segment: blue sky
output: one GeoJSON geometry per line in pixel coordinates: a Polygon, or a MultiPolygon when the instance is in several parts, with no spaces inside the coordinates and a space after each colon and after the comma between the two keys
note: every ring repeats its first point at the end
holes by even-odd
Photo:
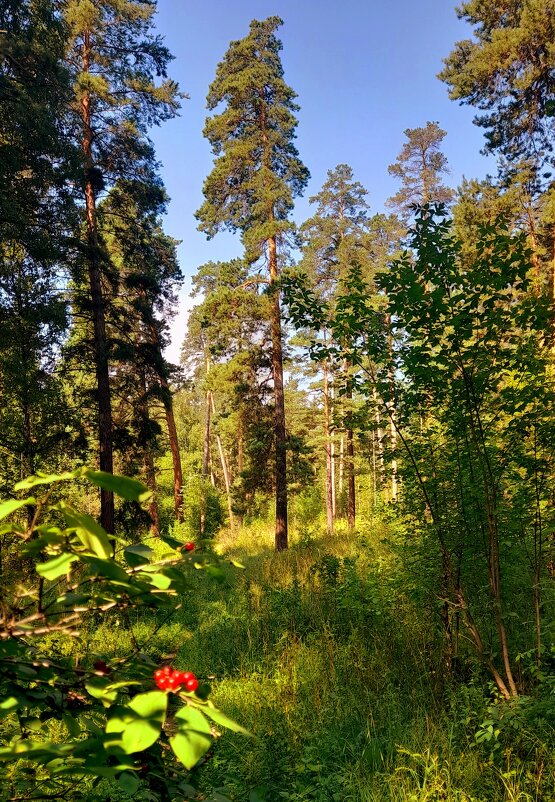
{"type": "Polygon", "coordinates": [[[191,306],[189,279],[204,262],[241,255],[240,238],[222,233],[209,242],[196,228],[194,213],[202,202],[202,184],[213,164],[209,144],[203,137],[206,91],[231,40],[246,36],[251,19],[279,15],[285,23],[279,32],[286,80],[298,94],[299,112],[297,148],[312,177],[305,196],[297,201],[294,217],[299,223],[309,215],[308,197],[319,190],[328,171],[340,163],[350,163],[356,178],[368,189],[371,212],[381,211],[385,200],[395,192],[399,183],[388,174],[387,166],[394,161],[404,142],[403,131],[435,120],[448,132],[443,148],[452,170],[449,182],[455,187],[463,176],[480,177],[496,171],[493,161],[480,155],[483,133],[472,124],[473,111],[449,100],[446,87],[435,77],[455,41],[469,37],[470,29],[457,18],[451,0],[296,0],[158,0],[157,29],[175,57],[169,71],[191,99],[184,101],[180,117],[151,132],[171,202],[165,225],[166,232],[182,242],[179,248],[180,263],[187,279],[181,295],[181,308],[172,327],[172,344],[166,356],[176,362],[185,331],[187,309],[191,306]]]}

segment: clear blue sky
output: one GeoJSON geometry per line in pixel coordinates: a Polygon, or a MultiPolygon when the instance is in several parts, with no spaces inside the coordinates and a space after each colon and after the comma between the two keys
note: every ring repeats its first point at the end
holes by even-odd
{"type": "Polygon", "coordinates": [[[367,188],[372,212],[381,211],[385,200],[396,191],[398,183],[388,175],[387,166],[394,161],[404,142],[403,131],[436,120],[448,133],[443,146],[451,168],[450,183],[455,187],[463,177],[481,177],[496,170],[492,161],[480,155],[484,135],[472,123],[473,111],[448,99],[446,87],[435,77],[455,41],[468,37],[471,31],[457,19],[451,0],[250,0],[158,0],[157,29],[176,58],[170,66],[171,74],[190,97],[183,105],[180,117],[151,132],[171,201],[165,227],[169,234],[182,242],[179,248],[180,263],[187,280],[182,293],[181,309],[172,328],[173,340],[167,356],[177,362],[185,330],[186,310],[191,305],[189,280],[199,265],[210,260],[228,259],[241,253],[239,238],[222,233],[209,242],[196,228],[194,213],[202,201],[202,184],[213,163],[208,142],[203,137],[206,91],[231,40],[246,36],[251,19],[279,15],[285,22],[279,33],[284,45],[282,53],[286,81],[296,90],[300,107],[297,147],[312,176],[306,195],[297,201],[294,217],[299,223],[309,215],[308,197],[319,190],[328,171],[340,163],[350,163],[356,178],[367,188]]]}

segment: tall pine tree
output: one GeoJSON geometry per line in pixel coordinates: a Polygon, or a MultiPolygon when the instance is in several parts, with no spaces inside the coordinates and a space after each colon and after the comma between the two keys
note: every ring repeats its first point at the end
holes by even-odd
{"type": "Polygon", "coordinates": [[[294,144],[297,106],[294,92],[284,81],[280,53],[282,45],[274,32],[283,23],[277,16],[262,21],[253,20],[248,37],[232,42],[222,62],[218,65],[216,77],[210,87],[207,100],[209,111],[223,104],[226,108],[208,119],[204,131],[216,156],[215,165],[204,186],[205,201],[197,213],[199,228],[211,237],[224,228],[241,232],[248,262],[254,263],[265,257],[268,265],[270,289],[272,300],[271,321],[272,356],[275,408],[274,419],[276,519],[275,540],[276,550],[282,550],[288,546],[287,503],[286,436],[280,300],[278,287],[279,269],[279,253],[293,227],[288,218],[293,207],[293,199],[303,191],[310,175],[300,160],[294,144]]]}
{"type": "MultiPolygon", "coordinates": [[[[166,78],[166,67],[172,56],[152,30],[156,3],[152,0],[104,0],[94,3],[89,0],[68,0],[65,6],[65,16],[69,31],[67,60],[74,77],[73,123],[75,140],[80,145],[82,156],[86,243],[85,258],[90,297],[88,303],[92,322],[98,409],[99,462],[101,470],[111,472],[113,467],[112,412],[109,367],[109,350],[106,332],[106,295],[109,290],[105,279],[106,259],[99,237],[97,210],[98,197],[106,186],[113,185],[117,179],[131,177],[151,183],[154,157],[152,146],[147,136],[147,128],[173,116],[179,106],[179,95],[176,84],[166,78]],[[162,83],[155,83],[162,76],[162,83]]],[[[114,532],[114,494],[103,489],[101,493],[101,522],[107,532],[114,532]]]]}

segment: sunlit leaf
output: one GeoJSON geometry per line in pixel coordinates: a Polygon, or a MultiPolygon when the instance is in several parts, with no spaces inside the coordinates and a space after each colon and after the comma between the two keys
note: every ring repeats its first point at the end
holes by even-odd
{"type": "Polygon", "coordinates": [[[62,512],[69,527],[74,528],[79,539],[86,549],[101,558],[107,559],[112,556],[112,547],[107,534],[101,526],[90,516],[85,513],[80,512],[63,502],[58,505],[62,512]]]}
{"type": "Polygon", "coordinates": [[[92,482],[103,489],[111,491],[122,498],[129,501],[144,502],[148,501],[152,495],[151,491],[138,481],[134,479],[100,471],[87,470],[84,475],[92,482]]]}
{"type": "Polygon", "coordinates": [[[29,497],[23,500],[12,499],[5,501],[0,504],[0,520],[8,516],[17,510],[25,506],[31,505],[36,503],[35,497],[29,497]]]}
{"type": "Polygon", "coordinates": [[[4,717],[17,709],[20,703],[16,697],[6,697],[0,701],[0,718],[4,717]]]}
{"type": "Polygon", "coordinates": [[[211,732],[209,723],[201,712],[196,708],[188,706],[181,709],[176,715],[176,721],[178,725],[178,732],[168,740],[175,755],[187,769],[192,769],[208,750],[211,744],[211,732]]]}
{"type": "Polygon", "coordinates": [[[250,732],[216,708],[208,705],[203,708],[203,713],[209,717],[215,722],[220,725],[235,732],[241,733],[245,735],[252,735],[250,732]]]}
{"type": "Polygon", "coordinates": [[[148,563],[150,559],[155,555],[152,549],[144,544],[135,544],[124,548],[124,557],[129,566],[133,567],[137,567],[148,563]]]}
{"type": "Polygon", "coordinates": [[[34,475],[26,478],[17,483],[14,487],[15,491],[27,490],[35,486],[70,480],[76,477],[76,472],[64,472],[60,474],[47,474],[38,472],[34,475]]]}
{"type": "Polygon", "coordinates": [[[50,581],[52,581],[63,575],[67,574],[71,564],[79,558],[75,554],[64,553],[44,563],[38,563],[36,566],[36,570],[39,575],[50,581]]]}

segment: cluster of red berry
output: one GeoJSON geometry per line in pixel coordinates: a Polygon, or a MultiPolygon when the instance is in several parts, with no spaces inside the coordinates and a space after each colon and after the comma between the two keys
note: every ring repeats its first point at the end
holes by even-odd
{"type": "Polygon", "coordinates": [[[199,685],[199,683],[194,673],[190,672],[184,672],[172,669],[169,665],[154,672],[154,677],[157,687],[162,690],[175,692],[183,686],[187,692],[195,692],[199,685]]]}

